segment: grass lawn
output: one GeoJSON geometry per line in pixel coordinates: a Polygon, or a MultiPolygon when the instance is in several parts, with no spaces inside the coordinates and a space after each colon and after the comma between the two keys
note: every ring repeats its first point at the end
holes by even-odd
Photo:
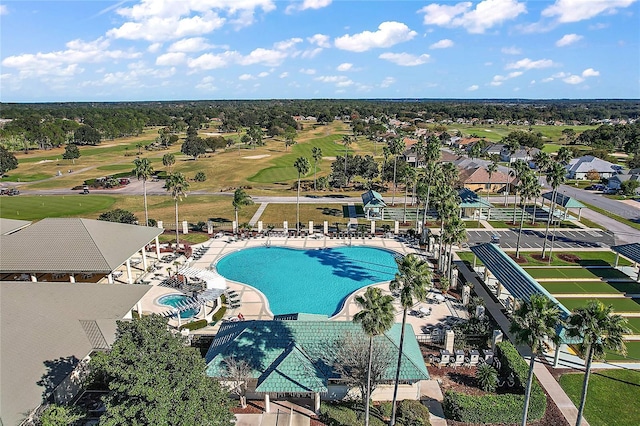
{"type": "Polygon", "coordinates": [[[611,268],[595,268],[565,267],[557,267],[553,268],[524,268],[534,279],[570,279],[575,280],[603,278],[628,278],[628,276],[618,270],[611,268]]]}
{"type": "MultiPolygon", "coordinates": [[[[561,251],[553,253],[551,266],[606,266],[615,264],[615,252],[604,251],[576,252],[565,252],[561,251]],[[580,259],[575,263],[564,261],[560,257],[568,254],[577,256],[580,259]]],[[[518,264],[524,267],[531,266],[547,266],[548,263],[533,258],[532,255],[539,254],[539,251],[531,252],[524,252],[520,251],[520,257],[525,259],[526,262],[518,264]]],[[[472,265],[474,256],[472,252],[464,251],[457,254],[463,261],[467,261],[472,265]]],[[[633,263],[620,256],[619,263],[620,266],[628,266],[633,263]]],[[[508,251],[507,254],[515,255],[515,252],[508,251]]],[[[481,261],[477,259],[476,264],[481,265],[481,261]]],[[[544,274],[542,271],[540,274],[544,274]]],[[[544,278],[540,276],[539,278],[544,278]]]]}
{"type": "MultiPolygon", "coordinates": [[[[343,209],[341,204],[300,204],[300,222],[307,226],[310,220],[314,221],[314,226],[321,226],[326,219],[331,227],[336,221],[341,224],[345,224],[349,222],[349,218],[343,216],[343,209]]],[[[269,204],[260,218],[265,226],[272,224],[281,228],[284,220],[288,221],[289,229],[294,229],[296,221],[296,204],[269,204]]]]}
{"type": "Polygon", "coordinates": [[[614,219],[618,221],[634,228],[640,230],[640,223],[629,220],[622,217],[609,212],[603,209],[601,209],[590,204],[585,202],[582,203],[586,205],[585,206],[592,210],[614,219]]]}
{"type": "Polygon", "coordinates": [[[615,312],[640,312],[640,299],[616,298],[566,298],[556,297],[565,307],[571,311],[576,308],[585,306],[588,301],[593,300],[599,300],[605,305],[612,305],[615,312]]]}
{"type": "MultiPolygon", "coordinates": [[[[519,229],[519,221],[515,224],[512,223],[514,222],[494,221],[493,220],[488,222],[492,227],[500,229],[509,228],[519,229]]],[[[534,224],[526,220],[523,226],[523,229],[531,228],[534,229],[542,229],[546,228],[546,222],[542,221],[538,221],[534,224]]],[[[562,229],[576,229],[580,227],[569,221],[564,221],[566,222],[561,222],[559,228],[562,229]]]]}
{"type": "Polygon", "coordinates": [[[540,283],[546,290],[555,295],[564,294],[575,294],[584,293],[586,294],[591,293],[596,294],[600,293],[605,294],[615,294],[620,293],[617,289],[607,283],[599,281],[586,281],[582,282],[578,281],[561,281],[557,282],[553,281],[544,281],[540,283]]]}
{"type": "MultiPolygon", "coordinates": [[[[194,233],[184,234],[180,233],[179,238],[181,242],[186,241],[192,244],[197,244],[202,243],[208,240],[209,236],[205,234],[198,233],[194,233]]],[[[166,233],[159,236],[159,241],[162,243],[175,243],[175,232],[171,233],[166,233]]]]}
{"type": "Polygon", "coordinates": [[[66,196],[27,196],[23,195],[11,197],[3,197],[0,206],[0,217],[9,219],[32,220],[38,220],[47,217],[97,217],[100,213],[115,207],[116,197],[103,195],[84,195],[74,194],[66,196]]]}
{"type": "Polygon", "coordinates": [[[640,362],[640,341],[626,341],[625,343],[627,350],[627,354],[625,356],[607,351],[606,354],[606,361],[621,361],[640,362]]]}
{"type": "MultiPolygon", "coordinates": [[[[638,404],[638,396],[640,392],[640,372],[633,370],[617,369],[615,370],[602,370],[592,373],[590,377],[585,408],[585,418],[592,426],[634,426],[640,424],[640,404],[638,404]]],[[[559,383],[577,407],[580,400],[583,377],[583,373],[570,373],[560,376],[559,383]]]]}
{"type": "Polygon", "coordinates": [[[628,327],[632,330],[632,334],[636,334],[640,335],[640,317],[628,317],[627,319],[628,323],[628,327]]]}

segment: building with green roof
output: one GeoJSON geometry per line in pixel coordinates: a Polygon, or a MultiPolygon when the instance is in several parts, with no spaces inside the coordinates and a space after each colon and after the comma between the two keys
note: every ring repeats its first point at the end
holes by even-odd
{"type": "MultiPolygon", "coordinates": [[[[311,397],[317,412],[321,399],[333,400],[345,398],[352,390],[332,366],[331,356],[333,347],[349,334],[365,336],[360,325],[349,321],[331,321],[318,315],[292,314],[277,317],[273,320],[263,320],[228,322],[223,324],[206,354],[206,374],[224,381],[226,373],[225,360],[232,357],[238,361],[245,360],[251,367],[250,379],[247,385],[247,397],[255,399],[264,397],[266,411],[268,412],[270,397],[311,397]]],[[[400,373],[401,387],[415,389],[414,395],[419,396],[419,381],[429,379],[429,375],[412,327],[408,324],[405,329],[405,336],[400,373]]],[[[397,354],[400,340],[401,324],[395,324],[387,333],[374,338],[378,343],[387,347],[390,352],[397,354]]],[[[393,384],[396,362],[391,362],[384,375],[383,382],[393,384]]]]}
{"type": "Polygon", "coordinates": [[[384,210],[387,206],[381,194],[372,190],[370,190],[362,194],[363,207],[364,209],[366,219],[378,219],[384,220],[384,210]]]}

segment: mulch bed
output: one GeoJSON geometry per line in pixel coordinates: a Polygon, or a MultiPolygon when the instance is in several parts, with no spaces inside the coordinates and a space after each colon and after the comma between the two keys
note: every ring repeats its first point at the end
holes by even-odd
{"type": "Polygon", "coordinates": [[[516,257],[514,253],[508,253],[508,256],[517,263],[520,264],[524,264],[528,263],[527,259],[524,256],[516,257]]]}

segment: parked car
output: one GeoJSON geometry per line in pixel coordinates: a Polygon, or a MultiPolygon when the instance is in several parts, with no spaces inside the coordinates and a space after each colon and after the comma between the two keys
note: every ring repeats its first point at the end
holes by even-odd
{"type": "Polygon", "coordinates": [[[20,191],[14,188],[13,188],[6,190],[5,194],[11,196],[19,195],[20,193],[20,191]]]}
{"type": "Polygon", "coordinates": [[[602,184],[594,184],[584,188],[587,190],[603,191],[606,187],[602,184]]]}
{"type": "Polygon", "coordinates": [[[620,190],[611,188],[606,188],[603,190],[603,194],[618,194],[620,190]]]}

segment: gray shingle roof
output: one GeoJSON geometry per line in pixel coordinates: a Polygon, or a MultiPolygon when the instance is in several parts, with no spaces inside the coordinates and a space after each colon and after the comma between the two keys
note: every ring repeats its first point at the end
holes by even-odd
{"type": "Polygon", "coordinates": [[[44,387],[38,383],[51,368],[58,372],[53,381],[56,386],[71,370],[75,364],[89,354],[93,349],[113,342],[115,334],[115,321],[123,318],[151,287],[143,285],[95,284],[91,283],[75,284],[59,283],[1,282],[0,287],[0,321],[2,328],[0,335],[0,409],[1,423],[7,425],[17,425],[27,412],[41,404],[44,387]]]}
{"type": "Polygon", "coordinates": [[[89,272],[108,273],[115,269],[157,236],[162,233],[162,229],[87,219],[73,218],[47,218],[9,235],[0,235],[0,270],[8,272],[40,273],[45,272],[89,272]]]}
{"type": "Polygon", "coordinates": [[[4,235],[9,233],[14,232],[22,228],[31,224],[31,222],[22,220],[6,219],[0,218],[0,235],[4,235]]]}

